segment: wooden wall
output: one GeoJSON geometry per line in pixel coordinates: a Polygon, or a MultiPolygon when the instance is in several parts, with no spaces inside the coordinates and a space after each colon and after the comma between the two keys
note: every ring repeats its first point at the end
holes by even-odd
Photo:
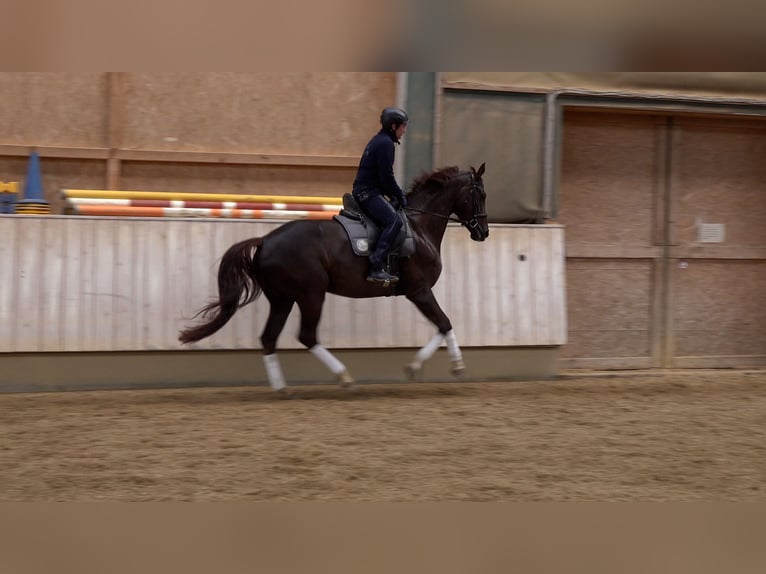
{"type": "Polygon", "coordinates": [[[39,150],[45,195],[55,213],[61,212],[59,188],[125,189],[270,193],[310,195],[340,195],[350,187],[362,148],[378,127],[379,110],[396,102],[396,77],[394,73],[180,73],[0,73],[0,116],[8,119],[0,135],[0,181],[25,181],[26,162],[31,149],[39,150]]]}
{"type": "MultiPolygon", "coordinates": [[[[216,295],[217,265],[227,247],[241,239],[265,234],[279,226],[279,222],[232,220],[175,220],[65,216],[0,216],[0,266],[7,280],[0,294],[0,353],[181,350],[176,333],[190,322],[196,311],[216,295]]],[[[473,242],[461,225],[449,225],[442,248],[444,271],[434,293],[451,319],[460,344],[466,347],[557,346],[566,343],[566,317],[564,287],[563,229],[559,226],[493,226],[490,241],[473,242]]],[[[436,329],[403,297],[354,300],[330,295],[324,310],[319,339],[328,347],[348,349],[421,347],[432,337],[436,329]]],[[[260,349],[260,334],[268,313],[268,302],[264,298],[241,310],[222,331],[192,346],[197,349],[260,349]]],[[[302,348],[296,339],[299,313],[295,310],[279,342],[282,349],[302,348]]]]}
{"type": "Polygon", "coordinates": [[[47,146],[85,148],[103,148],[107,146],[108,120],[108,77],[106,73],[11,72],[1,72],[0,77],[0,115],[3,119],[0,135],[0,144],[26,146],[47,146]]]}
{"type": "Polygon", "coordinates": [[[766,197],[762,183],[766,180],[766,123],[763,115],[763,76],[751,77],[746,73],[690,73],[678,78],[660,74],[456,73],[442,73],[442,118],[440,150],[443,158],[483,153],[488,156],[488,209],[497,222],[522,206],[522,198],[542,199],[542,174],[556,176],[542,169],[542,118],[556,117],[548,142],[554,163],[560,158],[560,172],[552,200],[558,207],[557,221],[566,226],[569,339],[562,351],[562,367],[615,368],[766,366],[766,318],[763,291],[766,275],[766,197]],[[545,116],[544,92],[562,87],[646,94],[648,98],[561,97],[545,116]],[[747,97],[748,108],[710,104],[710,98],[747,97]],[[512,124],[525,97],[528,119],[538,119],[523,130],[512,124]],[[701,241],[700,234],[714,228],[726,231],[720,244],[701,241]],[[686,97],[684,105],[656,105],[660,94],[686,97]],[[498,101],[515,103],[497,111],[498,101]]]}
{"type": "Polygon", "coordinates": [[[391,74],[359,73],[226,73],[222,72],[192,73],[169,73],[128,73],[116,82],[115,92],[121,91],[124,110],[121,148],[128,149],[233,152],[238,153],[337,156],[356,156],[378,126],[378,116],[383,106],[394,102],[395,77],[391,74]]]}
{"type": "MultiPolygon", "coordinates": [[[[766,364],[766,320],[763,289],[766,281],[766,199],[762,186],[766,178],[766,127],[763,120],[684,113],[688,109],[633,113],[613,108],[587,108],[567,100],[564,109],[558,201],[560,222],[566,226],[568,334],[562,366],[613,367],[733,366],[766,364]],[[702,242],[700,233],[710,224],[726,230],[721,243],[702,242]]],[[[315,195],[340,195],[350,187],[362,146],[377,128],[378,110],[396,100],[396,76],[387,73],[0,73],[0,117],[5,118],[0,136],[0,180],[24,182],[28,154],[34,147],[41,153],[43,184],[54,213],[61,213],[60,187],[315,195]]],[[[505,189],[515,202],[518,188],[526,186],[538,197],[541,190],[541,114],[528,115],[532,102],[542,109],[545,91],[559,87],[615,88],[618,79],[633,92],[691,95],[696,91],[667,76],[525,76],[518,74],[444,73],[432,135],[438,158],[464,164],[495,158],[487,164],[488,210],[502,203],[490,200],[505,189]],[[464,96],[470,92],[476,103],[487,99],[483,91],[508,93],[508,106],[500,111],[477,104],[474,115],[498,113],[502,121],[484,121],[486,129],[506,126],[498,132],[474,131],[467,141],[459,123],[444,123],[467,110],[464,96]],[[532,118],[526,128],[516,120],[532,118]]],[[[566,318],[549,326],[541,323],[547,312],[537,307],[527,312],[527,290],[540,288],[516,283],[522,238],[497,243],[496,231],[483,248],[495,257],[481,264],[497,267],[480,313],[506,321],[495,335],[471,334],[476,345],[523,345],[542,340],[527,336],[533,329],[558,333],[566,318]]],[[[766,93],[744,73],[722,73],[718,76],[694,76],[697,94],[755,99],[766,93]]],[[[59,257],[56,230],[69,234],[69,226],[52,223],[50,228],[33,224],[23,233],[40,233],[49,241],[38,261],[59,257]]],[[[408,345],[423,333],[403,337],[408,345]]],[[[213,240],[218,248],[231,237],[213,240]]],[[[477,305],[457,299],[450,304],[477,305]]],[[[166,222],[169,231],[181,222],[166,222]]]]}
{"type": "Polygon", "coordinates": [[[565,114],[560,195],[560,222],[566,225],[569,328],[569,343],[563,350],[563,366],[624,367],[746,366],[766,364],[766,226],[766,206],[764,154],[766,150],[766,122],[754,118],[746,121],[738,119],[569,109],[565,114]],[[701,242],[700,231],[705,224],[723,225],[725,235],[720,243],[701,242]]]}

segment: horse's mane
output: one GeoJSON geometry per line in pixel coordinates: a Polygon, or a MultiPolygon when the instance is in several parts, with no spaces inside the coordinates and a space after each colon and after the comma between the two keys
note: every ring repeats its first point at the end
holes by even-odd
{"type": "Polygon", "coordinates": [[[456,166],[452,166],[448,167],[442,168],[429,173],[424,173],[414,180],[409,193],[416,194],[422,191],[437,187],[441,187],[450,179],[459,173],[459,168],[456,166]]]}

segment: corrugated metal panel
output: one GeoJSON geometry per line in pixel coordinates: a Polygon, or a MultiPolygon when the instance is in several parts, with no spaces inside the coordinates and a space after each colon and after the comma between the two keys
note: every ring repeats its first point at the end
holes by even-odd
{"type": "MultiPolygon", "coordinates": [[[[193,220],[162,220],[41,216],[0,216],[0,269],[3,273],[0,294],[1,352],[178,350],[177,331],[190,322],[195,311],[215,295],[217,266],[222,254],[232,244],[244,238],[263,235],[281,224],[276,222],[193,220]]],[[[493,226],[489,241],[474,243],[461,226],[449,227],[443,245],[444,272],[434,291],[443,309],[451,318],[461,346],[528,346],[565,344],[566,337],[564,281],[563,228],[556,226],[493,226]]],[[[335,348],[420,347],[431,337],[435,328],[404,298],[354,300],[329,295],[324,311],[319,337],[326,346],[335,348]]],[[[229,324],[217,334],[192,346],[201,349],[237,349],[260,348],[259,337],[268,313],[268,303],[263,299],[239,311],[229,324]]],[[[279,342],[281,348],[301,348],[295,337],[298,330],[298,312],[296,307],[279,342]]]]}

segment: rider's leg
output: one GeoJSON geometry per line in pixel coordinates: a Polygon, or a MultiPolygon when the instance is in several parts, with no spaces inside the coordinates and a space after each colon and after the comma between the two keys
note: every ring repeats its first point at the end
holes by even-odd
{"type": "Polygon", "coordinates": [[[381,232],[377,242],[375,250],[369,257],[371,265],[368,280],[374,281],[393,282],[398,280],[397,276],[389,274],[386,268],[389,253],[402,226],[402,222],[397,212],[386,199],[381,196],[371,196],[362,203],[362,207],[365,211],[381,228],[381,232]]]}

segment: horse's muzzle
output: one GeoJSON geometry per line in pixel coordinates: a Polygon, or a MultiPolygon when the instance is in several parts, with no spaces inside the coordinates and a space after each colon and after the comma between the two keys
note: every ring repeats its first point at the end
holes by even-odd
{"type": "Polygon", "coordinates": [[[466,221],[465,219],[461,221],[462,225],[468,229],[470,233],[471,239],[475,241],[484,241],[488,237],[489,233],[489,228],[484,229],[476,216],[470,220],[466,221]]]}
{"type": "Polygon", "coordinates": [[[489,230],[483,230],[477,227],[470,230],[470,235],[472,240],[477,241],[484,241],[489,235],[489,230]]]}

